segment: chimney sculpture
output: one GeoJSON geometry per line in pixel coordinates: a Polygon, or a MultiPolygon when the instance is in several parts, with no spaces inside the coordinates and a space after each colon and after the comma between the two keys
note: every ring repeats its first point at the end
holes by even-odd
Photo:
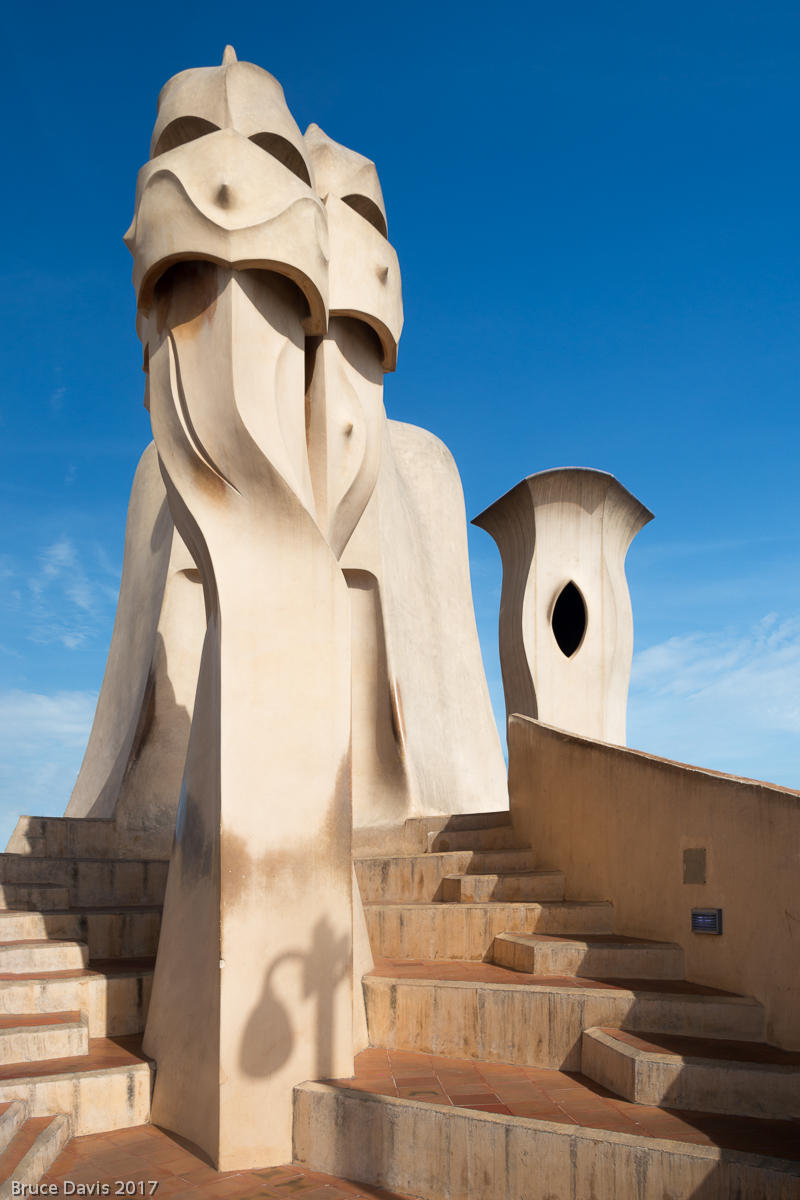
{"type": "MultiPolygon", "coordinates": [[[[184,71],[162,89],[149,161],[139,173],[134,220],[125,239],[131,250],[153,432],[172,517],[201,574],[207,622],[144,1048],[158,1060],[152,1118],[202,1147],[222,1170],[291,1158],[291,1088],[300,1080],[352,1070],[352,983],[349,599],[338,558],[374,488],[379,458],[382,371],[394,358],[402,320],[397,260],[387,242],[361,253],[361,215],[332,192],[326,204],[315,189],[312,158],[273,76],[227,51],[221,67],[184,71]],[[380,345],[369,327],[376,303],[380,345]],[[330,260],[354,252],[354,263],[330,260]]],[[[327,142],[331,159],[345,152],[327,142]]]]}
{"type": "Polygon", "coordinates": [[[654,516],[609,473],[585,468],[557,468],[528,476],[472,521],[492,535],[501,553],[503,572],[500,612],[500,656],[507,716],[518,713],[596,740],[625,745],[627,697],[633,648],[633,618],[624,567],[626,554],[635,535],[654,516]]]}

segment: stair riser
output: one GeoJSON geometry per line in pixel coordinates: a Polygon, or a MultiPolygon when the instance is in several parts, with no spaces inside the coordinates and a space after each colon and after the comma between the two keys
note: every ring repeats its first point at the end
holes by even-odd
{"type": "Polygon", "coordinates": [[[498,902],[528,902],[562,900],[564,895],[564,876],[559,872],[531,875],[486,875],[464,876],[454,879],[443,879],[441,899],[446,902],[475,903],[498,902]]]}
{"type": "Polygon", "coordinates": [[[46,911],[68,907],[70,903],[69,891],[65,886],[40,888],[35,885],[6,884],[0,886],[0,910],[46,911]]]}
{"type": "Polygon", "coordinates": [[[542,975],[569,975],[597,979],[682,979],[684,974],[683,954],[680,947],[642,949],[638,948],[610,949],[595,947],[584,948],[560,944],[530,946],[512,942],[501,937],[493,943],[491,958],[494,963],[521,972],[542,975]]]}
{"type": "Polygon", "coordinates": [[[752,1158],[706,1146],[687,1145],[525,1119],[499,1116],[335,1089],[318,1084],[304,1084],[294,1090],[294,1161],[318,1171],[436,1200],[547,1200],[557,1197],[614,1197],[647,1200],[664,1197],[702,1196],[704,1200],[729,1200],[734,1196],[774,1200],[796,1200],[800,1195],[799,1174],[755,1166],[752,1158]]]}
{"type": "MultiPolygon", "coordinates": [[[[441,833],[458,834],[467,832],[473,835],[476,831],[489,829],[493,830],[503,827],[510,827],[511,820],[510,812],[506,811],[501,813],[470,814],[417,818],[411,818],[404,823],[397,846],[397,852],[404,853],[427,852],[430,838],[441,833]]],[[[376,849],[376,854],[381,852],[376,849]]]]}
{"type": "Polygon", "coordinates": [[[665,1062],[640,1054],[630,1047],[622,1049],[586,1032],[582,1040],[582,1071],[592,1079],[624,1098],[636,1103],[655,1106],[778,1120],[800,1118],[800,1072],[753,1064],[746,1067],[720,1063],[706,1066],[679,1061],[665,1062]]]}
{"type": "Polygon", "coordinates": [[[31,1187],[37,1183],[55,1160],[71,1137],[71,1123],[67,1115],[59,1114],[54,1117],[47,1127],[40,1132],[35,1141],[11,1174],[7,1176],[0,1190],[0,1197],[5,1200],[6,1196],[20,1195],[22,1184],[31,1187]],[[17,1190],[12,1186],[18,1185],[17,1190]]]}
{"type": "Polygon", "coordinates": [[[37,817],[21,816],[9,841],[6,852],[41,857],[133,859],[163,859],[169,856],[171,838],[165,836],[163,832],[130,830],[118,827],[113,822],[87,818],[37,817]]]}
{"type": "Polygon", "coordinates": [[[364,907],[371,948],[375,957],[482,961],[487,957],[495,936],[504,931],[526,933],[604,933],[612,931],[613,909],[608,904],[585,905],[575,904],[529,905],[499,904],[486,907],[432,905],[428,907],[380,906],[364,907]]]}
{"type": "Polygon", "coordinates": [[[459,832],[444,831],[439,833],[430,832],[427,836],[427,852],[441,852],[465,850],[488,851],[520,848],[520,840],[511,826],[459,832]]]}
{"type": "Polygon", "coordinates": [[[757,1004],[689,1000],[673,995],[660,997],[619,995],[576,989],[537,988],[426,981],[397,981],[369,976],[364,981],[370,1042],[373,1046],[456,1057],[580,1071],[582,1031],[597,1025],[757,1041],[763,1033],[763,1012],[757,1004]]]}
{"type": "Polygon", "coordinates": [[[0,1064],[36,1062],[54,1058],[71,1057],[88,1053],[89,1047],[88,1024],[79,1022],[66,1025],[51,1025],[33,1029],[23,1026],[13,1030],[0,1030],[0,1064]]]}
{"type": "Polygon", "coordinates": [[[422,854],[417,856],[355,859],[355,867],[361,895],[365,903],[385,903],[440,900],[442,883],[445,876],[475,873],[484,874],[535,868],[534,854],[530,851],[508,851],[482,852],[462,851],[439,855],[422,854]]]}
{"type": "Polygon", "coordinates": [[[89,957],[88,947],[83,943],[68,943],[41,944],[29,946],[0,947],[0,973],[14,973],[45,972],[84,969],[87,965],[89,957]]]}
{"type": "Polygon", "coordinates": [[[79,1072],[46,1078],[33,1078],[11,1082],[0,1081],[0,1103],[18,1099],[27,1102],[30,1116],[43,1116],[60,1112],[69,1114],[74,1136],[127,1128],[148,1123],[150,1117],[151,1069],[144,1063],[131,1068],[116,1068],[83,1074],[79,1072]]]}
{"type": "Polygon", "coordinates": [[[71,906],[129,904],[162,904],[168,864],[159,862],[69,860],[0,856],[0,878],[4,884],[49,884],[67,888],[71,906]]]}
{"type": "Polygon", "coordinates": [[[152,984],[152,972],[145,972],[139,975],[113,977],[95,976],[72,979],[5,980],[0,991],[0,1011],[7,1014],[28,1014],[65,1012],[78,1010],[88,1015],[89,1037],[118,1036],[140,1033],[144,1028],[152,984]]]}
{"type": "Polygon", "coordinates": [[[159,911],[97,914],[33,912],[27,913],[0,914],[0,941],[43,938],[64,939],[74,938],[88,944],[90,958],[133,958],[154,956],[157,949],[161,916],[159,911]]]}

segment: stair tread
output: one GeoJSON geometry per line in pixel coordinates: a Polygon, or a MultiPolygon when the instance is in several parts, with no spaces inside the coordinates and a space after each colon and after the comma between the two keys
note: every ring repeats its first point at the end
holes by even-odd
{"type": "Polygon", "coordinates": [[[597,980],[586,977],[533,975],[498,966],[493,963],[455,960],[378,959],[366,977],[427,981],[454,982],[583,990],[598,990],[702,997],[756,1004],[753,998],[683,980],[639,979],[609,979],[597,980]]]}
{"type": "Polygon", "coordinates": [[[112,855],[100,856],[82,856],[71,854],[39,856],[15,852],[2,851],[0,855],[0,866],[3,860],[10,859],[35,863],[39,865],[47,863],[99,862],[103,863],[146,864],[152,863],[162,865],[168,865],[170,859],[132,858],[120,858],[112,855]]]}
{"type": "Polygon", "coordinates": [[[440,851],[378,854],[354,855],[354,862],[376,862],[421,860],[427,862],[437,858],[460,857],[466,854],[493,856],[506,855],[529,855],[533,852],[531,847],[517,847],[494,850],[476,849],[444,850],[440,851]]]}
{"type": "Polygon", "coordinates": [[[83,1014],[78,1010],[67,1011],[54,1013],[21,1014],[6,1014],[0,1015],[0,1031],[6,1029],[48,1027],[81,1023],[83,1014]]]}
{"type": "Polygon", "coordinates": [[[547,869],[523,868],[516,871],[499,871],[471,872],[467,873],[459,872],[442,876],[446,879],[470,879],[468,880],[516,878],[563,876],[563,872],[556,869],[547,869]]]}
{"type": "Polygon", "coordinates": [[[724,1040],[647,1032],[634,1033],[616,1028],[598,1027],[601,1033],[643,1053],[674,1056],[686,1060],[724,1062],[740,1064],[800,1068],[800,1052],[790,1051],[764,1043],[744,1041],[724,1040]]]}
{"type": "Polygon", "coordinates": [[[59,1114],[41,1117],[28,1118],[15,1133],[7,1147],[0,1155],[0,1180],[6,1180],[19,1165],[21,1161],[31,1148],[41,1133],[54,1121],[59,1119],[59,1114]]]}
{"type": "Polygon", "coordinates": [[[37,938],[32,939],[0,940],[0,950],[6,948],[29,947],[47,946],[47,947],[76,946],[86,945],[78,940],[69,938],[61,939],[37,938]]]}
{"type": "Polygon", "coordinates": [[[26,980],[78,978],[98,976],[137,974],[141,972],[149,972],[154,968],[155,957],[146,958],[112,959],[93,959],[88,967],[45,972],[0,973],[0,981],[13,981],[18,982],[26,980]]]}
{"type": "Polygon", "coordinates": [[[28,1062],[9,1063],[0,1065],[0,1085],[30,1078],[43,1078],[52,1076],[82,1074],[136,1066],[149,1066],[150,1061],[141,1051],[142,1035],[107,1038],[94,1038],[89,1040],[89,1052],[85,1055],[28,1062]]]}
{"type": "Polygon", "coordinates": [[[611,949],[622,948],[674,948],[679,944],[672,942],[639,938],[615,934],[576,934],[572,935],[560,934],[556,935],[550,934],[506,932],[497,936],[504,939],[530,945],[559,943],[611,949]]]}
{"type": "MultiPolygon", "coordinates": [[[[481,910],[500,907],[525,909],[554,908],[610,908],[609,901],[556,900],[527,901],[521,900],[495,900],[491,901],[474,901],[462,902],[452,905],[460,910],[477,909],[481,910]]],[[[364,907],[372,909],[384,908],[395,910],[405,908],[441,910],[445,905],[442,901],[426,901],[403,900],[395,902],[375,901],[364,902],[364,907]]]]}
{"type": "Polygon", "coordinates": [[[770,1120],[662,1109],[623,1101],[582,1074],[512,1064],[460,1059],[427,1054],[371,1048],[356,1056],[354,1077],[325,1081],[336,1087],[423,1103],[467,1108],[474,1112],[494,1112],[520,1118],[678,1142],[710,1146],[796,1162],[800,1161],[800,1122],[770,1120]]]}
{"type": "MultiPolygon", "coordinates": [[[[163,906],[159,904],[138,904],[132,905],[116,904],[109,906],[94,906],[84,905],[54,909],[41,910],[41,915],[48,917],[70,915],[96,915],[121,913],[125,915],[137,912],[161,912],[163,906]]],[[[22,909],[2,909],[0,913],[0,920],[9,917],[29,917],[36,914],[40,910],[22,909]]],[[[60,890],[64,890],[64,885],[53,885],[60,890]]]]}

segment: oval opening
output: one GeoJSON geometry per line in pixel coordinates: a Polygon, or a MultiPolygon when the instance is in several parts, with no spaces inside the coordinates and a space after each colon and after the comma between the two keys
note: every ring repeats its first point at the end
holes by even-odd
{"type": "Polygon", "coordinates": [[[587,624],[587,613],[584,600],[576,585],[571,581],[564,586],[554,605],[551,621],[553,632],[559,648],[566,657],[572,657],[579,647],[583,639],[587,624]]]}

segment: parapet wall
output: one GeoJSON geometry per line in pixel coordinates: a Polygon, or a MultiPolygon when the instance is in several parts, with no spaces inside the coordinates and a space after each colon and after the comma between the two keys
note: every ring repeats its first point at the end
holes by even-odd
{"type": "Polygon", "coordinates": [[[800,1049],[800,792],[726,775],[576,736],[516,714],[509,719],[509,787],[513,825],[536,850],[540,867],[563,869],[569,898],[608,899],[615,905],[615,929],[624,934],[675,941],[684,948],[687,979],[756,997],[766,1009],[768,1040],[787,1048],[800,1049]],[[690,932],[691,908],[722,908],[722,936],[690,932]],[[705,883],[684,883],[684,851],[705,849],[705,883]]]}

